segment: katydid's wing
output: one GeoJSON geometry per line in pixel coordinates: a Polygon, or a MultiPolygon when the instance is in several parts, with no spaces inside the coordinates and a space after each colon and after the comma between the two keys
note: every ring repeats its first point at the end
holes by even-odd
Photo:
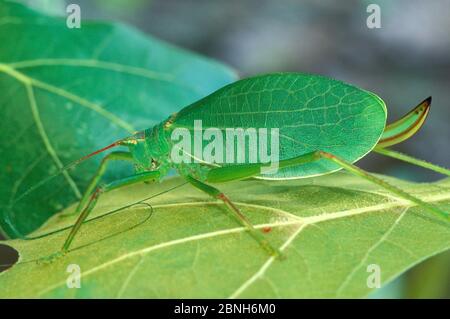
{"type": "MultiPolygon", "coordinates": [[[[355,162],[373,149],[384,130],[386,118],[386,108],[384,102],[374,94],[342,82],[321,76],[292,73],[279,73],[244,79],[229,85],[180,111],[176,117],[172,128],[186,127],[193,133],[194,120],[201,120],[203,130],[210,128],[219,128],[223,133],[224,154],[226,150],[226,128],[256,128],[279,129],[279,160],[288,159],[316,150],[323,150],[338,155],[350,162],[355,162]]],[[[295,167],[283,169],[274,174],[267,174],[259,177],[270,179],[279,179],[300,178],[324,174],[339,169],[335,164],[321,160],[317,162],[295,167]]],[[[260,161],[260,142],[266,142],[270,155],[271,147],[271,139],[266,136],[257,136],[261,137],[257,145],[249,148],[249,140],[246,141],[246,163],[250,162],[248,155],[258,153],[258,161],[260,161]]],[[[203,142],[203,147],[209,144],[209,139],[203,142]]],[[[235,165],[235,163],[224,163],[223,165],[235,165]]],[[[238,144],[234,144],[236,153],[238,144]]]]}

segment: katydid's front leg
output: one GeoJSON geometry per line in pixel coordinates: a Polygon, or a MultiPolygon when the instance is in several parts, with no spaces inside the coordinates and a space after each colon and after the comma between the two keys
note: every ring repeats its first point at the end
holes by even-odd
{"type": "Polygon", "coordinates": [[[120,151],[116,151],[118,152],[113,152],[107,155],[103,158],[99,167],[96,173],[95,173],[82,197],[77,206],[75,210],[72,212],[62,214],[61,217],[66,217],[79,214],[88,201],[90,196],[97,186],[101,178],[105,173],[106,169],[108,165],[112,161],[120,160],[127,161],[132,161],[131,153],[120,151]]]}
{"type": "Polygon", "coordinates": [[[219,199],[224,202],[229,211],[233,213],[233,214],[243,226],[247,228],[250,233],[264,249],[268,251],[271,255],[282,258],[282,254],[280,250],[272,246],[262,233],[255,229],[254,227],[244,214],[243,214],[226,195],[216,188],[206,184],[190,176],[185,177],[192,185],[206,193],[215,199],[219,199]]]}
{"type": "Polygon", "coordinates": [[[90,198],[86,206],[81,213],[71,230],[62,248],[61,253],[65,253],[69,250],[70,246],[81,226],[95,206],[100,195],[105,192],[128,185],[149,181],[154,181],[159,180],[160,175],[160,171],[148,171],[115,181],[104,186],[97,187],[97,188],[90,196],[90,198]]]}

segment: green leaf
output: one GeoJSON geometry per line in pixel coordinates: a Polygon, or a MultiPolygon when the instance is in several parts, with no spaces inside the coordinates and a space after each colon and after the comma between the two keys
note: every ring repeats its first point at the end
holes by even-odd
{"type": "MultiPolygon", "coordinates": [[[[272,259],[256,242],[227,212],[221,203],[212,200],[188,184],[146,201],[153,206],[153,213],[149,219],[150,208],[141,204],[133,206],[118,213],[95,219],[85,224],[69,253],[49,264],[42,264],[32,261],[57,252],[67,235],[67,230],[35,240],[11,240],[4,243],[17,249],[20,254],[20,263],[0,274],[0,298],[19,297],[132,297],[184,298],[253,297],[297,298],[302,297],[365,297],[376,289],[367,287],[368,266],[374,264],[380,267],[381,283],[385,284],[424,259],[449,249],[450,245],[449,223],[430,215],[411,203],[397,198],[362,179],[341,172],[309,179],[285,181],[246,181],[227,183],[220,186],[273,244],[281,247],[287,257],[283,260],[272,259]],[[78,264],[81,270],[81,289],[70,289],[65,285],[69,274],[66,270],[69,264],[78,264]]],[[[180,178],[173,178],[156,185],[137,185],[116,190],[106,194],[100,199],[93,216],[97,216],[184,183],[180,178]]],[[[417,184],[384,177],[390,182],[415,195],[448,211],[450,207],[450,179],[430,184],[417,184]]],[[[74,221],[55,216],[37,235],[60,228],[74,221]]]]}
{"type": "MultiPolygon", "coordinates": [[[[3,118],[0,139],[0,231],[11,237],[34,230],[51,215],[76,200],[97,167],[99,159],[89,162],[75,172],[67,172],[21,200],[17,200],[29,187],[56,172],[61,166],[127,135],[134,131],[150,127],[164,119],[174,112],[234,80],[237,76],[231,69],[208,59],[169,45],[125,25],[93,22],[82,20],[80,29],[69,29],[66,25],[66,19],[45,16],[16,3],[0,1],[0,102],[3,118]]],[[[111,179],[123,170],[117,169],[106,178],[111,179]]]]}
{"type": "Polygon", "coordinates": [[[52,15],[57,15],[64,14],[66,11],[66,6],[65,0],[14,0],[14,1],[22,3],[36,10],[52,15]]]}

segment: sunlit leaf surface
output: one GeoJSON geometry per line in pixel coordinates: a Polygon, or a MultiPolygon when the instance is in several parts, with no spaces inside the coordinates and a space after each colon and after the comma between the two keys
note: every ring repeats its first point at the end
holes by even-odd
{"type": "MultiPolygon", "coordinates": [[[[284,252],[286,258],[282,261],[271,258],[225,209],[221,203],[214,201],[187,184],[146,201],[153,209],[146,205],[140,204],[86,223],[68,254],[50,264],[42,264],[32,261],[59,251],[68,230],[39,239],[27,241],[17,240],[2,242],[17,249],[20,254],[20,263],[0,274],[0,297],[147,297],[158,298],[181,297],[199,297],[204,298],[231,297],[235,298],[254,297],[294,298],[301,297],[365,297],[375,289],[367,285],[371,267],[379,267],[381,283],[385,284],[425,258],[446,250],[450,247],[449,224],[430,215],[418,207],[395,197],[359,178],[342,173],[309,179],[288,181],[246,181],[227,183],[220,187],[267,237],[284,252]],[[69,275],[66,271],[69,264],[78,264],[81,270],[81,289],[69,289],[66,284],[69,275]]],[[[161,183],[129,187],[107,193],[99,202],[91,218],[159,193],[185,182],[176,177],[161,183]]],[[[445,210],[450,210],[450,179],[430,184],[415,184],[384,177],[392,183],[445,210]]],[[[38,233],[42,234],[73,223],[73,218],[60,218],[56,216],[38,233]]]]}

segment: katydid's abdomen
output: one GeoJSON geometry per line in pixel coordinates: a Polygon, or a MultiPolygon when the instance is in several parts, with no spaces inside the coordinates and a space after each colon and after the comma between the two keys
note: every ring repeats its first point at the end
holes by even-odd
{"type": "MultiPolygon", "coordinates": [[[[217,128],[226,136],[225,130],[229,128],[256,128],[279,129],[279,160],[294,158],[300,155],[319,150],[335,154],[352,163],[356,161],[372,150],[382,135],[386,121],[386,108],[384,102],[374,94],[342,82],[321,76],[295,73],[279,73],[244,79],[227,86],[183,109],[171,119],[170,130],[178,128],[186,128],[194,135],[194,121],[201,121],[202,129],[217,128]]],[[[274,173],[258,175],[259,178],[270,179],[279,179],[302,178],[329,173],[341,168],[330,161],[320,160],[312,163],[281,169],[274,173]]],[[[224,160],[219,166],[234,166],[238,163],[230,163],[224,160]]],[[[202,149],[206,147],[208,140],[204,140],[202,149]]],[[[247,143],[247,154],[258,150],[249,151],[247,143]]],[[[244,164],[250,163],[248,156],[244,164]]],[[[228,148],[223,139],[224,149],[228,148]]]]}

